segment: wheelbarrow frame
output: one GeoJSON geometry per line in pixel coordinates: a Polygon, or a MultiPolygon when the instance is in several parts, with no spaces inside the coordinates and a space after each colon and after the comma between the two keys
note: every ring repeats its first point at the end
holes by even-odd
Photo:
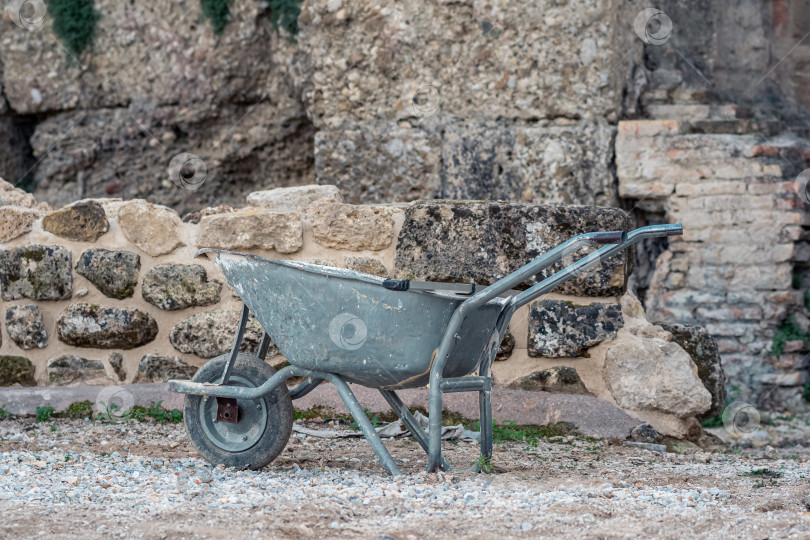
{"type": "MultiPolygon", "coordinates": [[[[376,387],[428,456],[427,472],[451,468],[441,456],[442,394],[454,392],[479,392],[480,450],[483,462],[488,462],[492,457],[491,367],[510,320],[516,310],[643,239],[682,234],[682,224],[667,224],[643,227],[630,232],[617,231],[585,233],[572,238],[478,292],[472,287],[466,299],[458,305],[449,320],[430,368],[429,381],[429,421],[427,434],[422,429],[394,390],[376,387]],[[493,335],[479,359],[476,376],[444,377],[446,364],[459,340],[458,332],[466,317],[485,306],[500,305],[493,335]],[[604,245],[524,291],[514,291],[513,288],[585,247],[604,245]]],[[[259,387],[249,388],[228,385],[230,374],[239,352],[250,313],[249,307],[243,304],[236,336],[220,382],[215,384],[176,380],[169,381],[169,390],[180,393],[216,397],[221,406],[229,399],[255,399],[263,397],[292,377],[306,377],[305,381],[290,391],[291,399],[303,397],[324,381],[332,383],[386,471],[392,475],[399,475],[400,471],[344,378],[341,374],[290,365],[280,370],[259,387]]],[[[439,283],[414,283],[412,288],[462,294],[458,285],[439,283]]],[[[394,291],[408,291],[412,285],[409,280],[389,280],[382,283],[385,288],[394,291]]],[[[266,329],[257,356],[264,361],[270,344],[270,337],[266,329]]],[[[255,256],[205,248],[197,253],[216,253],[251,257],[255,256]]]]}

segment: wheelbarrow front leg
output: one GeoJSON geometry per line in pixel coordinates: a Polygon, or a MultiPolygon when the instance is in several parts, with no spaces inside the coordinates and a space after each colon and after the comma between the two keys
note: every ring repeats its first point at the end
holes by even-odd
{"type": "MultiPolygon", "coordinates": [[[[380,392],[389,404],[393,410],[402,421],[410,432],[426,453],[429,453],[428,438],[426,434],[408,409],[399,397],[394,391],[386,390],[380,390],[380,392]]],[[[452,468],[444,458],[440,456],[441,461],[441,465],[446,471],[452,468]]]]}

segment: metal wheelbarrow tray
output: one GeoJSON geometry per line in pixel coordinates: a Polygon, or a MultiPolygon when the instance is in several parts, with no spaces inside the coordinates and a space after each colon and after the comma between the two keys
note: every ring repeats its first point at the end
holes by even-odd
{"type": "Polygon", "coordinates": [[[476,292],[475,286],[387,279],[348,270],[211,249],[200,250],[198,254],[217,253],[216,263],[244,303],[232,352],[212,360],[202,367],[191,381],[171,380],[169,389],[186,394],[185,423],[193,443],[207,460],[241,468],[261,468],[281,453],[289,437],[292,423],[292,400],[304,395],[326,380],[333,384],[387,472],[399,475],[398,468],[346,382],[378,389],[428,455],[428,472],[451,467],[441,456],[442,393],[452,392],[479,392],[481,463],[489,462],[492,453],[491,386],[490,368],[512,315],[517,309],[642,239],[683,234],[681,224],[648,226],[629,232],[616,231],[587,233],[572,238],[491,285],[476,292]],[[423,431],[394,391],[430,385],[428,434],[423,431]],[[604,246],[522,292],[511,289],[582,248],[596,245],[604,246]],[[248,319],[251,312],[266,330],[257,356],[239,353],[248,319]],[[277,371],[264,362],[271,340],[291,365],[277,371]],[[285,381],[293,376],[306,377],[304,382],[288,392],[285,381]]]}

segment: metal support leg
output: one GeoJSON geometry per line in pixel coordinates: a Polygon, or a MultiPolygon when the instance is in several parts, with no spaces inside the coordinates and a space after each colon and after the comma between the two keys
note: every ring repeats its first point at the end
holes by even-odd
{"type": "Polygon", "coordinates": [[[250,312],[247,306],[243,303],[239,324],[237,333],[231,350],[229,359],[224,369],[219,385],[226,385],[228,381],[241,346],[250,312]]]}
{"type": "Polygon", "coordinates": [[[440,385],[442,379],[441,374],[435,367],[431,372],[431,382],[429,392],[429,416],[428,439],[428,459],[427,472],[435,472],[441,467],[441,439],[442,417],[442,396],[440,385]]]}
{"type": "Polygon", "coordinates": [[[336,388],[345,405],[346,405],[364,436],[371,446],[386,471],[393,476],[402,474],[399,470],[394,461],[365,412],[350,389],[347,384],[340,376],[332,374],[328,379],[336,388]]]}
{"type": "Polygon", "coordinates": [[[491,391],[481,391],[479,394],[479,406],[480,442],[481,455],[488,463],[492,457],[492,439],[493,435],[492,428],[491,395],[491,391]]]}
{"type": "MultiPolygon", "coordinates": [[[[409,410],[394,391],[384,390],[379,390],[393,410],[402,421],[410,432],[426,453],[429,453],[428,442],[428,437],[419,425],[409,410]]],[[[446,471],[452,468],[444,458],[440,457],[441,461],[441,465],[446,471]]]]}
{"type": "Polygon", "coordinates": [[[272,341],[268,333],[265,331],[262,338],[257,355],[261,360],[265,360],[268,351],[272,341]]]}

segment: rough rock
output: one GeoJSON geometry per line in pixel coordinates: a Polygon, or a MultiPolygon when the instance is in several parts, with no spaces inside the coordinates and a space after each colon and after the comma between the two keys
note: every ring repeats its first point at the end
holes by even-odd
{"type": "Polygon", "coordinates": [[[50,359],[47,364],[48,384],[52,386],[102,385],[109,384],[113,382],[106,374],[104,367],[101,361],[95,360],[90,360],[73,355],[63,355],[59,357],[50,359]]]}
{"type": "Polygon", "coordinates": [[[0,251],[0,284],[2,284],[2,298],[6,301],[28,298],[34,300],[62,300],[70,298],[72,294],[72,261],[71,252],[64,247],[53,245],[29,245],[0,251]]]}
{"type": "Polygon", "coordinates": [[[31,231],[34,223],[40,218],[46,215],[47,211],[34,208],[28,208],[17,206],[0,206],[0,242],[7,242],[22,235],[31,231]]]}
{"type": "Polygon", "coordinates": [[[477,120],[451,123],[446,129],[442,149],[442,162],[443,196],[448,199],[525,201],[531,203],[618,206],[615,178],[611,171],[615,128],[601,119],[564,126],[516,126],[495,120],[477,120]]]}
{"type": "Polygon", "coordinates": [[[498,349],[494,361],[503,361],[509,359],[514,349],[515,345],[515,339],[512,333],[508,329],[504,335],[503,339],[498,349]]]}
{"type": "Polygon", "coordinates": [[[441,148],[440,131],[398,126],[395,122],[364,122],[319,131],[315,137],[315,167],[319,182],[336,185],[345,196],[346,201],[354,204],[371,203],[409,202],[418,199],[433,198],[441,194],[440,166],[441,148]]]}
{"type": "Polygon", "coordinates": [[[679,324],[655,323],[672,334],[672,340],[683,348],[689,355],[697,367],[697,373],[703,384],[712,396],[712,404],[709,410],[697,417],[701,420],[722,414],[726,399],[726,379],[716,342],[712,336],[701,326],[679,324]]]}
{"type": "Polygon", "coordinates": [[[630,437],[633,441],[654,444],[660,443],[663,439],[663,436],[650,425],[645,423],[646,424],[641,424],[632,429],[630,433],[630,437]]]}
{"type": "Polygon", "coordinates": [[[6,328],[11,339],[21,348],[25,350],[30,350],[36,348],[44,348],[47,344],[47,334],[44,326],[39,308],[34,305],[20,305],[7,308],[6,313],[6,328]]]}
{"type": "Polygon", "coordinates": [[[134,252],[126,251],[115,251],[99,248],[93,248],[85,251],[81,254],[76,265],[76,272],[85,277],[107,297],[118,299],[128,298],[132,296],[137,285],[140,266],[140,256],[134,252]]]}
{"type": "Polygon", "coordinates": [[[78,347],[128,350],[153,341],[158,333],[158,327],[154,318],[149,314],[136,309],[104,307],[85,303],[75,303],[69,305],[57,321],[57,330],[60,341],[78,347]]]}
{"type": "Polygon", "coordinates": [[[184,222],[195,224],[199,224],[202,218],[211,215],[230,213],[234,211],[233,207],[226,205],[217,205],[219,206],[205,208],[201,210],[185,214],[182,218],[183,223],[184,222]]]}
{"type": "Polygon", "coordinates": [[[109,357],[109,362],[114,372],[121,382],[125,381],[127,374],[126,370],[123,364],[123,356],[117,352],[112,352],[109,357]]]}
{"type": "Polygon", "coordinates": [[[381,261],[371,257],[346,257],[346,268],[360,272],[384,277],[388,277],[389,274],[387,269],[381,261]]]}
{"type": "Polygon", "coordinates": [[[109,230],[109,223],[102,205],[94,201],[81,201],[52,212],[43,217],[42,226],[45,231],[70,240],[85,242],[93,242],[109,230]]]}
{"type": "Polygon", "coordinates": [[[311,203],[317,200],[328,200],[334,202],[342,203],[343,199],[337,187],[333,185],[307,185],[252,192],[248,195],[247,202],[251,205],[279,212],[301,212],[311,203]]]}
{"type": "MultiPolygon", "coordinates": [[[[411,274],[422,280],[449,282],[470,282],[489,284],[526,264],[566,240],[578,234],[603,230],[629,230],[633,224],[630,216],[621,209],[583,206],[538,206],[498,202],[462,201],[428,201],[412,203],[405,211],[405,220],[397,241],[395,275],[411,274]]],[[[554,292],[585,296],[607,296],[620,295],[624,292],[627,269],[627,252],[614,256],[558,288],[554,292]]],[[[543,271],[542,276],[547,277],[578,259],[579,254],[569,254],[563,261],[543,271]]],[[[536,278],[530,278],[526,283],[536,283],[536,278]]]]}
{"type": "Polygon", "coordinates": [[[219,280],[208,281],[206,270],[200,265],[163,264],[155,266],[145,274],[142,285],[142,294],[144,299],[155,306],[165,310],[176,310],[214,304],[219,301],[222,284],[219,280]]]}
{"type": "Polygon", "coordinates": [[[387,208],[337,203],[320,203],[316,202],[311,205],[308,210],[312,214],[313,224],[313,234],[316,242],[324,247],[354,251],[371,250],[382,250],[391,245],[394,237],[394,222],[392,209],[387,208]]]}
{"type": "Polygon", "coordinates": [[[531,305],[529,317],[528,355],[535,357],[589,357],[587,350],[606,340],[614,339],[618,330],[624,325],[620,304],[593,303],[587,306],[577,306],[565,301],[549,300],[540,300],[531,305]]]}
{"type": "Polygon", "coordinates": [[[684,418],[704,413],[711,407],[712,396],[697,377],[697,369],[690,357],[678,344],[660,339],[638,337],[621,329],[616,341],[606,352],[603,377],[607,387],[618,405],[628,410],[649,411],[659,411],[684,418]]]}
{"type": "Polygon", "coordinates": [[[35,198],[32,194],[28,193],[21,189],[17,188],[11,183],[6,181],[2,178],[0,178],[0,207],[5,206],[12,206],[24,208],[35,208],[38,206],[35,198]]]}
{"type": "Polygon", "coordinates": [[[219,248],[232,250],[258,248],[265,249],[273,249],[280,253],[295,253],[303,247],[303,224],[300,214],[293,212],[275,212],[267,210],[250,208],[231,213],[214,215],[203,217],[200,222],[197,241],[199,247],[219,248]]]}
{"type": "Polygon", "coordinates": [[[550,368],[537,371],[521,378],[507,386],[513,389],[535,391],[543,391],[553,393],[580,394],[590,394],[575,369],[567,366],[555,366],[550,368]]]}
{"type": "MultiPolygon", "coordinates": [[[[210,358],[230,352],[236,332],[240,314],[238,310],[219,310],[215,311],[199,313],[191,316],[173,327],[169,336],[171,344],[181,353],[194,354],[203,358],[210,358]]],[[[253,316],[249,319],[240,351],[255,353],[258,349],[263,333],[263,329],[257,320],[253,316]]],[[[278,353],[278,349],[273,344],[268,353],[268,357],[278,353]]]]}
{"type": "Polygon", "coordinates": [[[180,239],[181,229],[181,222],[176,212],[168,208],[152,204],[140,199],[136,199],[128,202],[120,208],[118,222],[125,237],[135,245],[153,257],[170,253],[183,243],[180,239]]]}
{"type": "Polygon", "coordinates": [[[0,355],[0,387],[9,386],[16,384],[23,386],[37,386],[34,376],[35,370],[33,365],[27,358],[16,356],[0,355]]]}
{"type": "Polygon", "coordinates": [[[191,366],[174,356],[169,356],[152,354],[148,354],[141,359],[134,382],[137,383],[160,382],[166,382],[172,379],[191,379],[197,371],[196,367],[191,366]]]}

